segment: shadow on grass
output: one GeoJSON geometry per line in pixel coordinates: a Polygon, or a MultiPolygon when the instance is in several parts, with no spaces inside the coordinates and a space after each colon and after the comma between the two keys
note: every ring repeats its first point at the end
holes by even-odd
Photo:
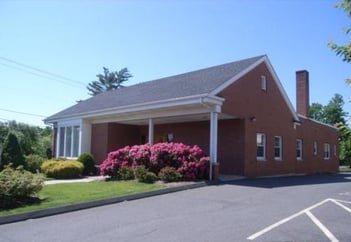
{"type": "Polygon", "coordinates": [[[27,206],[39,204],[45,201],[47,199],[45,198],[33,197],[29,197],[18,201],[14,201],[8,202],[2,201],[0,204],[0,212],[3,211],[14,209],[27,206]]]}
{"type": "Polygon", "coordinates": [[[244,186],[266,188],[273,188],[293,186],[315,185],[320,184],[344,183],[351,183],[351,173],[340,173],[338,174],[321,174],[315,175],[295,176],[279,177],[265,178],[247,179],[235,181],[225,182],[221,182],[215,185],[231,185],[244,186]]]}

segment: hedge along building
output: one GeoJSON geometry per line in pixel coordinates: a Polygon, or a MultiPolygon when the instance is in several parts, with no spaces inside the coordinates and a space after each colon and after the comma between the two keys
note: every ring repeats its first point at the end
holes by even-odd
{"type": "Polygon", "coordinates": [[[226,64],[134,85],[120,89],[102,93],[68,108],[45,119],[45,123],[52,123],[54,127],[54,152],[56,157],[74,158],[83,152],[89,152],[94,156],[97,164],[101,163],[109,152],[127,145],[162,142],[182,142],[189,145],[199,145],[210,157],[212,164],[219,168],[219,173],[241,175],[251,177],[291,173],[338,172],[338,132],[335,127],[307,118],[309,106],[309,80],[307,71],[296,72],[297,102],[297,113],[293,107],[267,56],[263,55],[226,64]]]}

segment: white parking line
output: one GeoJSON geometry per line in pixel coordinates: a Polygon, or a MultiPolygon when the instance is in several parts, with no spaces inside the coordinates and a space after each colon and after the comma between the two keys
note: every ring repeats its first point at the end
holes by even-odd
{"type": "Polygon", "coordinates": [[[351,202],[340,200],[329,198],[298,212],[267,227],[248,237],[246,238],[249,240],[253,240],[264,234],[285,223],[303,214],[306,214],[318,227],[330,240],[332,242],[336,242],[339,240],[317,219],[310,211],[322,205],[327,202],[332,202],[337,205],[341,207],[347,211],[351,213],[351,209],[342,204],[343,203],[351,204],[351,202]]]}
{"type": "Polygon", "coordinates": [[[307,214],[307,215],[316,225],[328,238],[331,242],[339,242],[339,241],[324,225],[309,211],[304,212],[307,214]]]}
{"type": "Polygon", "coordinates": [[[351,213],[351,209],[342,204],[342,203],[346,203],[351,204],[351,202],[349,202],[341,200],[336,200],[334,199],[330,201],[332,201],[332,202],[343,208],[350,213],[351,213]]]}
{"type": "Polygon", "coordinates": [[[253,240],[262,235],[283,224],[303,214],[307,211],[311,210],[331,200],[329,199],[325,199],[325,200],[303,210],[288,217],[277,222],[252,235],[247,238],[249,240],[253,240]]]}

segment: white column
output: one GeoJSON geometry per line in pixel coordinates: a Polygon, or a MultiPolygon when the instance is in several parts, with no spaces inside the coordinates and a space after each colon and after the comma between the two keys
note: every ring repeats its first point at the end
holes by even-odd
{"type": "Polygon", "coordinates": [[[154,140],[154,123],[152,118],[149,119],[148,134],[148,142],[151,146],[153,144],[154,140]]]}
{"type": "Polygon", "coordinates": [[[218,133],[218,114],[216,111],[212,111],[210,114],[210,170],[209,179],[212,180],[213,168],[213,164],[214,166],[217,162],[217,153],[218,133]]]}
{"type": "Polygon", "coordinates": [[[79,154],[84,153],[91,153],[91,141],[92,125],[88,122],[84,120],[82,120],[80,128],[80,145],[79,154]]]}

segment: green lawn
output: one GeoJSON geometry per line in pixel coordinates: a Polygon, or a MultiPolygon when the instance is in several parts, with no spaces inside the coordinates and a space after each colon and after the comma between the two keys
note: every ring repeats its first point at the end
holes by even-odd
{"type": "Polygon", "coordinates": [[[161,185],[140,183],[135,181],[112,181],[110,182],[86,182],[45,185],[39,194],[40,199],[42,199],[41,203],[29,205],[26,206],[8,210],[0,210],[0,216],[34,211],[37,210],[54,207],[96,200],[104,198],[109,198],[154,190],[162,188],[161,185]]]}

